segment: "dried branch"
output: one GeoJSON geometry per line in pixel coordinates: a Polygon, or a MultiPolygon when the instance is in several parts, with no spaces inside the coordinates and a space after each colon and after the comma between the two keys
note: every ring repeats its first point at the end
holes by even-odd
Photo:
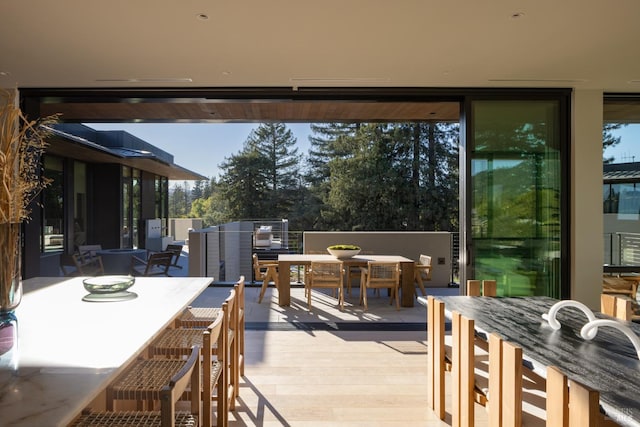
{"type": "Polygon", "coordinates": [[[51,182],[40,175],[40,160],[48,145],[47,140],[52,130],[51,126],[59,121],[57,115],[31,121],[27,120],[16,104],[14,95],[8,91],[0,90],[1,103],[0,110],[0,223],[19,223],[30,218],[29,206],[33,199],[51,182]]]}

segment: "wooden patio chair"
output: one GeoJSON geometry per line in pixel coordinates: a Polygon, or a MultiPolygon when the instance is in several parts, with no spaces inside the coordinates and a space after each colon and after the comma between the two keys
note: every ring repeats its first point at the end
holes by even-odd
{"type": "Polygon", "coordinates": [[[182,253],[183,245],[175,244],[168,244],[165,251],[173,253],[173,259],[172,257],[171,267],[174,267],[182,269],[182,266],[178,264],[180,258],[182,253]]]}
{"type": "Polygon", "coordinates": [[[368,310],[367,297],[367,289],[378,289],[387,288],[390,292],[390,305],[395,298],[396,303],[396,307],[399,311],[400,306],[399,302],[400,270],[400,262],[389,262],[369,261],[366,268],[361,268],[360,303],[364,305],[364,310],[368,310]]]}
{"type": "Polygon", "coordinates": [[[157,252],[149,255],[146,261],[136,256],[132,256],[131,269],[131,274],[145,277],[163,275],[168,277],[170,276],[169,271],[174,254],[171,252],[157,252]]]}
{"type": "Polygon", "coordinates": [[[311,311],[312,305],[312,288],[336,289],[338,292],[338,304],[341,311],[344,309],[344,295],[343,280],[345,272],[344,266],[342,261],[312,261],[305,282],[308,306],[309,311],[311,311]]]}
{"type": "Polygon", "coordinates": [[[278,265],[276,261],[259,260],[258,256],[254,252],[253,257],[254,276],[257,281],[262,281],[262,284],[258,300],[258,303],[261,303],[267,288],[270,282],[273,282],[277,289],[278,287],[278,273],[277,269],[278,265]]]}
{"type": "Polygon", "coordinates": [[[83,253],[85,254],[77,253],[72,255],[72,259],[76,268],[77,274],[83,276],[87,276],[104,275],[104,269],[101,256],[93,256],[88,252],[83,253]]]}
{"type": "Polygon", "coordinates": [[[136,362],[121,375],[116,386],[110,385],[107,392],[109,397],[128,399],[136,399],[142,401],[160,401],[160,411],[147,410],[131,411],[114,411],[112,398],[107,400],[107,412],[97,412],[87,411],[80,415],[71,425],[72,427],[89,426],[128,426],[155,425],[163,427],[181,427],[200,425],[201,413],[199,392],[192,394],[190,401],[190,411],[182,411],[176,408],[177,404],[189,386],[193,389],[200,390],[201,386],[201,372],[200,347],[193,347],[190,352],[190,356],[185,360],[163,360],[159,361],[143,360],[136,362]],[[138,389],[126,395],[120,395],[118,387],[129,384],[137,384],[141,379],[148,381],[153,380],[152,386],[147,389],[138,389]],[[151,364],[157,367],[151,369],[151,364]]]}
{"type": "MultiPolygon", "coordinates": [[[[419,261],[415,263],[414,268],[414,280],[415,284],[419,287],[421,291],[423,296],[426,296],[426,291],[424,285],[424,281],[431,281],[432,277],[432,273],[431,256],[420,254],[419,261]]],[[[414,290],[416,297],[417,295],[417,289],[414,290]]]]}

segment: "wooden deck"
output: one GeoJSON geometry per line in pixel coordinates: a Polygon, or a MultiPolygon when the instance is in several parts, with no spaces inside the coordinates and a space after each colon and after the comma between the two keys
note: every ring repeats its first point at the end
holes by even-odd
{"type": "MultiPolygon", "coordinates": [[[[261,305],[257,303],[259,287],[249,287],[246,294],[247,316],[245,376],[242,380],[238,407],[230,416],[230,426],[450,426],[450,416],[442,423],[427,407],[426,313],[423,305],[397,310],[385,298],[371,297],[369,311],[364,313],[358,303],[357,290],[346,300],[344,313],[337,310],[330,296],[314,290],[313,313],[308,313],[303,288],[293,288],[291,307],[278,307],[276,290],[270,287],[261,305]]],[[[207,306],[221,301],[228,292],[228,287],[210,287],[194,304],[207,306]]],[[[478,407],[475,425],[487,426],[485,408],[478,407]]],[[[457,294],[457,289],[430,289],[435,294],[457,294]]]]}

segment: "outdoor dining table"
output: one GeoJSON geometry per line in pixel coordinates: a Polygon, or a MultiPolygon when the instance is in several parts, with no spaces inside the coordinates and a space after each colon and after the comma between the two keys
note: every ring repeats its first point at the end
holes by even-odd
{"type": "MultiPolygon", "coordinates": [[[[475,321],[476,334],[484,335],[494,332],[522,348],[525,362],[530,364],[536,372],[544,376],[547,366],[555,366],[571,379],[579,382],[599,392],[601,406],[607,415],[620,425],[629,426],[640,426],[640,360],[631,342],[621,331],[608,327],[600,327],[594,340],[585,340],[580,335],[581,328],[588,320],[585,314],[575,308],[567,307],[560,309],[557,318],[562,325],[559,330],[553,330],[542,316],[558,300],[546,297],[492,297],[438,296],[437,298],[445,303],[445,314],[449,319],[453,310],[475,321]]],[[[640,336],[640,325],[629,322],[623,323],[640,336]]],[[[612,318],[595,312],[597,318],[612,318]]],[[[424,298],[419,298],[421,303],[425,303],[424,298]]]]}
{"type": "MultiPolygon", "coordinates": [[[[414,261],[406,257],[394,255],[357,255],[350,258],[339,259],[344,262],[345,268],[352,266],[357,266],[366,267],[368,261],[399,262],[401,270],[401,297],[400,304],[404,307],[413,307],[414,303],[414,261]]],[[[278,303],[281,307],[290,305],[291,271],[291,266],[296,265],[311,265],[311,261],[325,261],[336,260],[336,257],[328,254],[280,254],[278,257],[278,279],[279,285],[278,294],[279,298],[278,303]]]]}
{"type": "Polygon", "coordinates": [[[212,279],[191,277],[175,278],[137,278],[133,286],[128,290],[132,295],[103,300],[99,302],[88,302],[83,299],[89,294],[83,287],[82,277],[68,279],[60,278],[35,278],[24,281],[24,296],[16,311],[17,323],[13,346],[8,349],[4,348],[0,360],[0,425],[15,426],[66,426],[85,408],[103,409],[106,403],[104,390],[147,346],[163,330],[211,283],[212,279]]]}

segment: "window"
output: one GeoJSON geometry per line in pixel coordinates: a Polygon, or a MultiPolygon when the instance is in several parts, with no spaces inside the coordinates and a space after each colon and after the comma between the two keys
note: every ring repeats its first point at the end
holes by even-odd
{"type": "Polygon", "coordinates": [[[41,241],[41,252],[63,251],[64,247],[65,236],[64,221],[64,176],[63,159],[58,157],[48,156],[44,156],[44,169],[43,174],[45,178],[51,180],[49,186],[43,190],[42,224],[41,241]]]}
{"type": "Polygon", "coordinates": [[[603,263],[613,265],[640,265],[640,192],[640,145],[637,140],[640,135],[640,98],[614,95],[607,95],[604,100],[603,131],[603,208],[604,246],[603,263]]]}

